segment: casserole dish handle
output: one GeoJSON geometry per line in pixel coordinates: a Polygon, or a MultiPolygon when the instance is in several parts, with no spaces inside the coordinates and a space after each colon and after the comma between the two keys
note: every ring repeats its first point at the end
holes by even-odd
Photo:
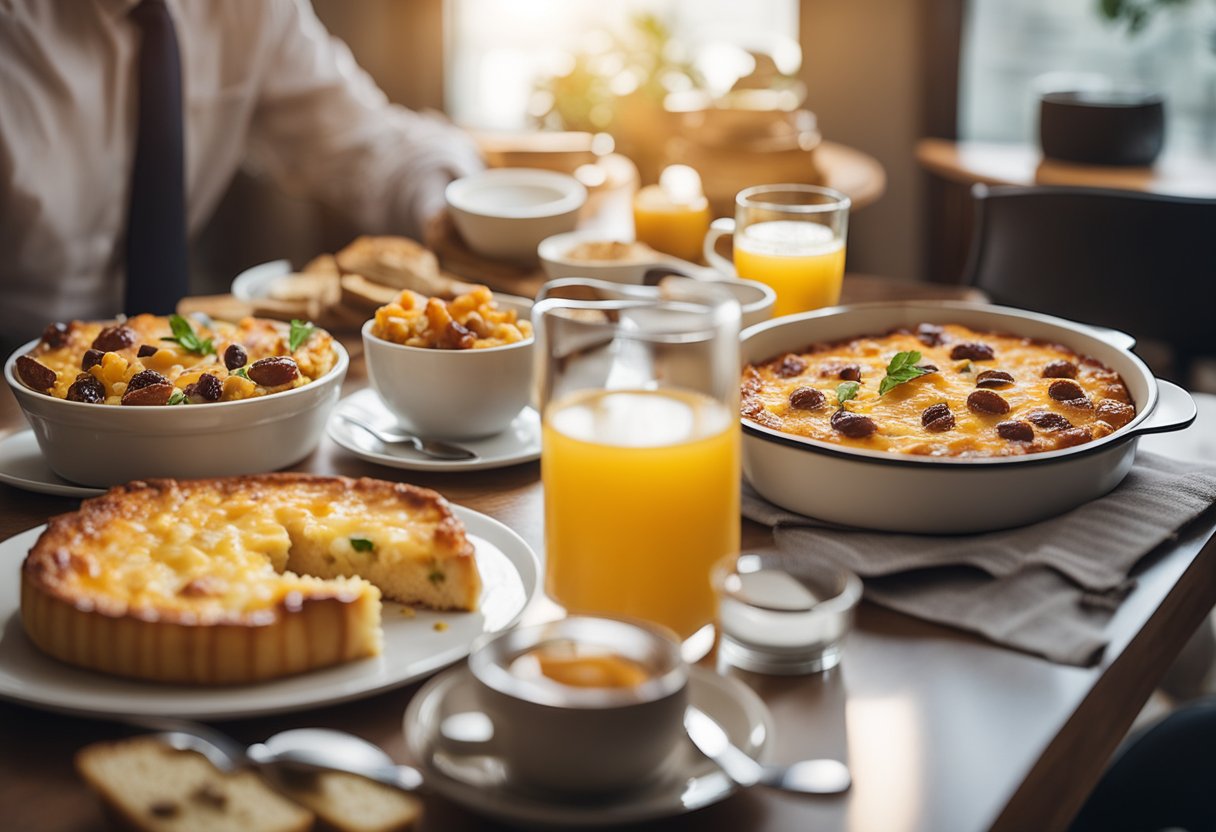
{"type": "Polygon", "coordinates": [[[1156,379],[1159,395],[1157,405],[1147,419],[1139,426],[1130,431],[1128,435],[1144,435],[1176,431],[1190,426],[1196,420],[1197,408],[1190,394],[1178,385],[1161,379],[1156,379]]]}
{"type": "Polygon", "coordinates": [[[1118,349],[1132,351],[1136,345],[1136,338],[1130,334],[1117,329],[1089,324],[1081,325],[1094,336],[1118,349]]]}

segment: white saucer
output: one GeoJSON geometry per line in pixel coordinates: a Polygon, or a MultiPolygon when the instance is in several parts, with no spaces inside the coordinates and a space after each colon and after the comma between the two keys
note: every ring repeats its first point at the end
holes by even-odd
{"type": "Polygon", "coordinates": [[[89,497],[105,493],[105,489],[77,485],[56,475],[46,462],[31,428],[8,434],[0,442],[0,482],[29,491],[60,496],[89,497]]]}
{"type": "Polygon", "coordinates": [[[453,504],[453,511],[466,527],[483,583],[477,612],[435,612],[419,610],[413,615],[402,614],[402,605],[386,601],[382,606],[383,652],[379,656],[261,683],[230,686],[159,684],[97,673],[59,662],[38,650],[26,635],[20,619],[20,570],[24,557],[46,526],[32,529],[0,542],[0,698],[48,710],[97,716],[156,715],[205,720],[233,719],[314,708],[360,698],[415,681],[467,656],[472,644],[484,633],[501,631],[515,625],[539,585],[539,560],[528,544],[507,526],[481,513],[453,504]]]}
{"type": "Polygon", "coordinates": [[[373,388],[365,388],[341,400],[330,417],[327,428],[328,436],[339,445],[364,460],[395,468],[420,471],[479,471],[535,461],[541,455],[541,435],[540,416],[534,408],[526,407],[504,432],[490,437],[457,442],[478,455],[477,459],[452,461],[429,458],[407,448],[389,448],[364,431],[341,418],[346,414],[375,426],[393,429],[397,428],[397,421],[373,388]]]}
{"type": "MultiPolygon", "coordinates": [[[[714,763],[703,756],[688,740],[671,755],[656,781],[628,794],[584,802],[563,801],[554,797],[525,792],[508,784],[503,761],[491,757],[436,754],[433,749],[439,725],[452,714],[479,710],[468,667],[459,667],[434,678],[416,693],[404,716],[404,730],[408,750],[421,769],[427,786],[444,796],[484,815],[530,828],[549,827],[604,826],[679,815],[716,803],[733,793],[737,787],[714,763]]],[[[765,763],[771,756],[772,717],[762,700],[739,680],[718,675],[706,669],[693,666],[690,678],[689,699],[723,726],[733,744],[765,763]]]]}

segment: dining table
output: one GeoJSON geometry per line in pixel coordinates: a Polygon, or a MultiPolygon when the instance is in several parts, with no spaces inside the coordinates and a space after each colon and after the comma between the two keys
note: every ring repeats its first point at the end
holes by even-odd
{"type": "MultiPolygon", "coordinates": [[[[1216,603],[1216,510],[1210,508],[1137,566],[1136,585],[1107,625],[1108,647],[1095,667],[1066,666],[990,643],[978,636],[914,618],[862,601],[840,666],[819,674],[775,677],[718,667],[749,686],[763,699],[773,716],[772,759],[781,763],[809,757],[836,757],[850,765],[853,787],[842,795],[809,797],[754,786],[707,807],[629,828],[676,830],[838,830],[852,832],[969,832],[973,830],[1052,830],[1065,828],[1168,668],[1216,603]]],[[[90,743],[130,735],[131,727],[105,719],[66,714],[0,701],[0,828],[27,831],[106,829],[100,804],[73,770],[73,754],[90,743]]],[[[512,528],[543,558],[543,489],[538,461],[483,472],[406,472],[361,461],[326,438],[296,469],[301,471],[406,481],[438,490],[452,502],[485,513],[512,528]]],[[[377,743],[401,763],[409,761],[402,725],[403,713],[422,683],[416,682],[361,699],[324,707],[213,723],[221,730],[248,744],[288,728],[323,727],[350,731],[377,743]]],[[[6,539],[78,506],[76,499],[32,493],[0,484],[0,539],[6,539]]],[[[478,814],[475,805],[463,805],[426,793],[421,829],[446,831],[504,828],[478,814]]],[[[1207,422],[1171,439],[1151,438],[1141,446],[1187,455],[1197,431],[1211,431],[1216,410],[1206,405],[1207,422]]],[[[358,337],[345,339],[352,358],[342,394],[347,395],[368,385],[358,337]]],[[[12,392],[0,390],[0,436],[26,427],[12,392]]],[[[746,552],[772,548],[771,530],[745,520],[741,545],[746,552]]],[[[553,605],[539,597],[524,614],[524,622],[552,616],[553,605]]],[[[6,621],[0,631],[21,638],[17,621],[6,621]]],[[[955,298],[959,287],[937,287],[955,298]]],[[[715,668],[713,652],[702,663],[715,668]]]]}

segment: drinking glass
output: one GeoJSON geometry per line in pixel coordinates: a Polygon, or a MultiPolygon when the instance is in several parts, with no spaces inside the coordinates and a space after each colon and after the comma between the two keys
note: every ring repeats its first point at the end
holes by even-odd
{"type": "Polygon", "coordinates": [[[622,285],[574,277],[546,283],[533,310],[537,363],[536,380],[543,424],[542,473],[544,487],[547,594],[570,612],[629,616],[662,624],[684,639],[690,653],[712,636],[716,604],[710,573],[721,558],[737,555],[740,538],[740,433],[738,412],[740,308],[732,294],[708,282],[668,277],[656,287],[622,285]]]}
{"type": "Polygon", "coordinates": [[[739,277],[765,282],[775,290],[777,298],[773,314],[779,316],[835,305],[839,302],[845,261],[845,248],[850,198],[830,188],[798,184],[759,185],[743,190],[736,197],[736,217],[716,220],[705,239],[704,254],[710,265],[726,273],[737,272],[739,277]],[[733,265],[714,251],[716,241],[726,234],[733,234],[733,265]]]}

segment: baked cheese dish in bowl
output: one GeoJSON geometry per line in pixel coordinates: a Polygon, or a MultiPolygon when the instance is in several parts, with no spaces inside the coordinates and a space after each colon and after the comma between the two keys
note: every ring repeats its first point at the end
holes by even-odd
{"type": "Polygon", "coordinates": [[[378,308],[373,318],[365,323],[362,334],[370,382],[389,410],[407,427],[425,437],[458,440],[490,436],[504,431],[530,400],[532,392],[533,335],[530,320],[532,302],[524,298],[494,293],[482,285],[451,300],[428,298],[406,290],[393,302],[378,308]]]}
{"type": "Polygon", "coordinates": [[[146,477],[210,477],[255,473],[288,467],[309,454],[318,443],[330,411],[336,403],[349,362],[345,349],[328,333],[305,322],[284,323],[254,318],[233,323],[144,315],[118,321],[51,324],[40,338],[19,348],[5,362],[4,375],[33,430],[44,457],[58,476],[83,485],[106,486],[146,477]]]}
{"type": "Polygon", "coordinates": [[[1131,468],[1139,435],[1184,428],[1194,419],[1194,405],[1186,391],[1156,378],[1131,350],[1134,342],[1129,336],[1023,310],[974,304],[909,302],[838,307],[782,318],[749,328],[742,335],[741,405],[744,476],[768,501],[801,514],[844,525],[901,532],[958,533],[986,531],[1029,523],[1066,511],[1113,489],[1131,468]]]}
{"type": "Polygon", "coordinates": [[[473,610],[482,588],[472,545],[445,499],[432,490],[376,480],[287,474],[206,479],[133,481],[82,503],[80,510],[53,518],[22,564],[21,617],[28,636],[41,650],[67,663],[120,676],[172,683],[241,684],[288,675],[379,654],[381,648],[380,598],[441,610],[473,610]]]}

